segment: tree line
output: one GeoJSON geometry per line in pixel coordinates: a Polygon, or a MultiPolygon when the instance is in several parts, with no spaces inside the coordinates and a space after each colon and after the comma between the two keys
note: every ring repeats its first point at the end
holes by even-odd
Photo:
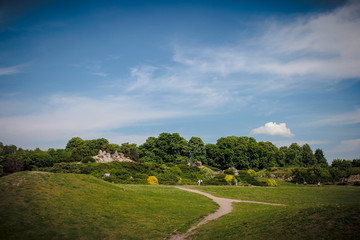
{"type": "MultiPolygon", "coordinates": [[[[292,143],[289,147],[283,146],[279,148],[269,141],[265,142],[257,142],[254,138],[243,136],[244,137],[231,136],[219,138],[215,144],[210,143],[205,144],[200,137],[192,137],[188,141],[177,133],[162,133],[157,137],[149,137],[144,144],[137,146],[136,144],[124,143],[120,145],[111,143],[107,139],[103,138],[88,140],[84,140],[79,137],[75,137],[69,140],[64,149],[57,149],[51,148],[46,151],[41,150],[38,148],[34,150],[26,150],[18,148],[14,145],[4,145],[0,142],[0,175],[25,170],[34,170],[45,167],[52,167],[54,164],[64,162],[89,162],[93,161],[92,156],[98,155],[99,149],[113,154],[116,151],[124,153],[125,156],[137,162],[152,162],[162,164],[166,163],[177,164],[185,164],[200,161],[205,165],[216,169],[223,170],[233,167],[240,170],[251,169],[259,170],[274,167],[309,167],[314,166],[327,167],[328,163],[321,149],[317,149],[313,152],[310,146],[307,144],[300,146],[296,143],[292,143]]],[[[345,162],[353,166],[359,167],[360,160],[338,160],[333,161],[334,164],[345,162]]]]}

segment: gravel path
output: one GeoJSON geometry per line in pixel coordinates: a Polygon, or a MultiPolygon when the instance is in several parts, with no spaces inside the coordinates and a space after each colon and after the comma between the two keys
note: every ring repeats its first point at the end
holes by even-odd
{"type": "Polygon", "coordinates": [[[209,215],[204,218],[201,222],[196,225],[192,226],[185,234],[175,234],[171,236],[170,240],[184,240],[191,236],[191,235],[195,233],[194,230],[198,228],[200,226],[207,223],[207,222],[218,218],[224,215],[229,213],[233,210],[232,203],[237,202],[238,202],[261,204],[279,206],[286,206],[283,204],[272,203],[264,202],[252,201],[244,200],[232,199],[217,197],[210,194],[198,190],[181,187],[176,187],[176,188],[187,191],[203,195],[211,199],[219,205],[219,209],[216,212],[209,215]]]}

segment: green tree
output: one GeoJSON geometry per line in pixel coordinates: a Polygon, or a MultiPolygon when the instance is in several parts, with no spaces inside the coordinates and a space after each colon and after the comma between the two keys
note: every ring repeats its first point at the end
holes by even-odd
{"type": "Polygon", "coordinates": [[[217,159],[219,155],[219,150],[217,145],[209,143],[205,145],[206,157],[205,161],[204,159],[204,164],[213,167],[220,168],[221,166],[217,164],[218,160],[217,159]]]}
{"type": "Polygon", "coordinates": [[[316,159],[309,145],[308,144],[304,144],[301,149],[301,161],[304,166],[312,166],[316,164],[316,159]]]}
{"type": "Polygon", "coordinates": [[[79,137],[73,137],[73,138],[69,140],[66,146],[66,150],[72,150],[83,145],[84,145],[85,141],[79,137]]]}
{"type": "Polygon", "coordinates": [[[102,149],[102,150],[112,154],[116,152],[114,151],[116,151],[120,152],[121,148],[118,144],[113,144],[107,143],[109,144],[105,144],[102,149]]]}
{"type": "Polygon", "coordinates": [[[204,163],[204,162],[206,158],[206,152],[204,143],[201,138],[197,137],[191,137],[191,138],[188,143],[189,152],[189,156],[190,162],[193,162],[200,161],[204,163]]]}
{"type": "Polygon", "coordinates": [[[13,145],[7,145],[3,146],[1,154],[3,155],[7,155],[14,154],[16,153],[18,149],[17,146],[13,145]]]}
{"type": "Polygon", "coordinates": [[[296,143],[292,143],[289,147],[286,154],[285,163],[288,166],[300,166],[301,161],[300,150],[301,150],[300,146],[296,143]]]}
{"type": "Polygon", "coordinates": [[[107,139],[103,138],[98,138],[100,139],[86,140],[84,141],[84,145],[88,147],[92,152],[92,155],[94,155],[98,154],[99,150],[102,150],[104,146],[105,146],[110,143],[109,142],[107,139]]]}
{"type": "Polygon", "coordinates": [[[327,166],[327,164],[328,166],[327,161],[322,150],[323,149],[318,149],[320,148],[316,149],[314,155],[316,159],[317,164],[324,165],[322,166],[327,166]]]}
{"type": "Polygon", "coordinates": [[[138,161],[139,159],[139,151],[137,145],[134,143],[131,144],[127,143],[123,143],[120,148],[119,151],[123,153],[125,157],[127,157],[135,161],[138,161]]]}
{"type": "Polygon", "coordinates": [[[188,157],[188,144],[186,140],[177,133],[169,134],[171,133],[161,133],[158,138],[153,137],[149,137],[144,144],[139,147],[139,153],[140,161],[144,162],[145,161],[151,161],[161,163],[175,163],[178,157],[181,156],[188,157]]]}

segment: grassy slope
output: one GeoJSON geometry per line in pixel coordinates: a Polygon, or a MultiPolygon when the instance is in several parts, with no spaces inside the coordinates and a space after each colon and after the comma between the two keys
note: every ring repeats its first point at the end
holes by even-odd
{"type": "Polygon", "coordinates": [[[286,207],[239,203],[234,204],[234,210],[231,214],[224,216],[218,220],[210,223],[201,227],[194,239],[359,239],[360,233],[359,225],[360,221],[360,188],[351,186],[321,186],[323,187],[292,185],[290,186],[284,185],[277,188],[251,187],[202,187],[201,190],[205,191],[217,196],[246,200],[253,200],[287,204],[286,207]]]}
{"type": "Polygon", "coordinates": [[[216,205],[204,196],[196,195],[167,186],[116,185],[86,175],[21,172],[0,178],[0,227],[1,239],[157,239],[169,236],[173,230],[179,229],[184,231],[201,217],[216,209],[216,205]]]}

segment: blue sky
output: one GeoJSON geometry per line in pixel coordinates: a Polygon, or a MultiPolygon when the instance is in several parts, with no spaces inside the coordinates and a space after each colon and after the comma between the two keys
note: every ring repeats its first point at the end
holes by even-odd
{"type": "Polygon", "coordinates": [[[13,144],[25,148],[63,148],[71,137],[78,136],[84,139],[105,138],[114,143],[134,142],[141,145],[149,136],[157,136],[162,132],[176,132],[188,139],[192,136],[201,137],[205,143],[215,143],[218,138],[232,135],[253,137],[258,141],[271,141],[279,147],[296,142],[300,144],[309,143],[313,150],[322,148],[329,162],[334,158],[352,159],[360,157],[360,3],[356,1],[257,1],[75,1],[16,1],[0,2],[0,139],[5,144],[13,144]]]}

